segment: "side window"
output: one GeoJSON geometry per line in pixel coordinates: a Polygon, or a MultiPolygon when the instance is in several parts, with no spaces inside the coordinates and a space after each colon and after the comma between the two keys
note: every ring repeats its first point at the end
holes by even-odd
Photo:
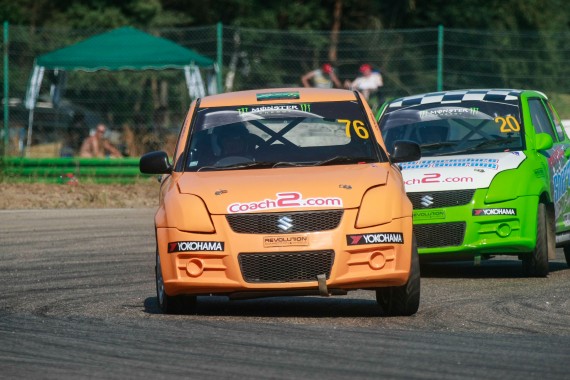
{"type": "Polygon", "coordinates": [[[529,106],[531,114],[532,121],[536,131],[536,133],[547,133],[552,136],[553,141],[557,141],[557,138],[555,134],[552,126],[551,121],[543,104],[540,99],[529,99],[529,106]]]}
{"type": "Polygon", "coordinates": [[[547,109],[553,122],[555,126],[556,132],[558,136],[559,141],[560,141],[564,140],[565,136],[564,135],[564,128],[562,123],[555,110],[550,102],[547,102],[547,109]]]}

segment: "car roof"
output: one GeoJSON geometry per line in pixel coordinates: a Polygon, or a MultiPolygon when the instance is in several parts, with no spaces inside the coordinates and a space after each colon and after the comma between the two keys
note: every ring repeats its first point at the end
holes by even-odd
{"type": "Polygon", "coordinates": [[[326,101],[353,101],[357,100],[355,93],[349,90],[335,89],[298,88],[277,88],[273,89],[263,89],[232,92],[206,96],[200,100],[200,108],[211,107],[236,106],[248,104],[251,105],[257,104],[262,105],[269,105],[279,103],[300,103],[326,101]]]}
{"type": "Polygon", "coordinates": [[[396,99],[389,103],[388,108],[393,108],[433,103],[451,103],[454,101],[478,100],[487,101],[516,101],[524,94],[532,94],[546,98],[546,95],[538,91],[517,89],[463,89],[461,90],[454,90],[417,94],[396,99]]]}

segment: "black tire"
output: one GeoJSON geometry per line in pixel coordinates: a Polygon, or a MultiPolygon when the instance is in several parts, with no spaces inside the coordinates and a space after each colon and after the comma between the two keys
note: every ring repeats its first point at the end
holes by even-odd
{"type": "Polygon", "coordinates": [[[564,254],[566,261],[568,267],[570,267],[570,245],[567,245],[563,247],[564,254]]]}
{"type": "Polygon", "coordinates": [[[549,233],[548,229],[550,225],[547,220],[546,206],[541,203],[538,205],[537,220],[537,230],[536,245],[532,252],[522,255],[523,272],[527,277],[546,277],[549,272],[548,255],[549,239],[551,239],[553,234],[549,233]]]}
{"type": "Polygon", "coordinates": [[[197,300],[197,296],[178,295],[180,296],[170,296],[166,294],[164,286],[159,255],[157,251],[156,256],[156,260],[155,273],[156,281],[157,299],[159,307],[164,314],[187,314],[195,311],[197,300]]]}
{"type": "Polygon", "coordinates": [[[415,236],[414,235],[412,244],[410,276],[406,284],[400,286],[380,288],[376,289],[376,298],[377,302],[382,308],[385,314],[392,316],[410,316],[416,313],[419,309],[420,297],[420,267],[419,258],[415,236]]]}

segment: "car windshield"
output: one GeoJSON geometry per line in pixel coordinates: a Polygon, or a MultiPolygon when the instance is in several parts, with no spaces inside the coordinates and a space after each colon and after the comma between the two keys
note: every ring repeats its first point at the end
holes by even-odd
{"type": "Polygon", "coordinates": [[[518,101],[501,101],[469,100],[446,103],[438,103],[418,104],[410,106],[403,106],[401,102],[394,102],[394,106],[389,105],[380,122],[380,128],[387,148],[391,153],[395,140],[409,140],[419,143],[422,153],[422,157],[448,155],[467,153],[483,153],[524,150],[523,128],[520,118],[518,101]]]}
{"type": "Polygon", "coordinates": [[[377,144],[368,122],[365,112],[358,102],[344,101],[342,102],[318,102],[298,104],[253,105],[204,108],[199,109],[192,130],[185,168],[186,171],[228,170],[282,167],[341,165],[383,161],[387,160],[386,155],[377,144]]]}

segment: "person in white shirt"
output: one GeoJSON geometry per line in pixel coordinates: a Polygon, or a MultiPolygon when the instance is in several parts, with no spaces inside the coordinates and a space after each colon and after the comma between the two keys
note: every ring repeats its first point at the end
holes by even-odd
{"type": "Polygon", "coordinates": [[[349,89],[356,90],[360,91],[368,101],[371,95],[378,93],[380,88],[383,87],[383,79],[379,71],[372,71],[372,66],[369,64],[362,64],[359,69],[359,70],[362,75],[357,77],[354,81],[345,81],[345,87],[349,89]]]}

